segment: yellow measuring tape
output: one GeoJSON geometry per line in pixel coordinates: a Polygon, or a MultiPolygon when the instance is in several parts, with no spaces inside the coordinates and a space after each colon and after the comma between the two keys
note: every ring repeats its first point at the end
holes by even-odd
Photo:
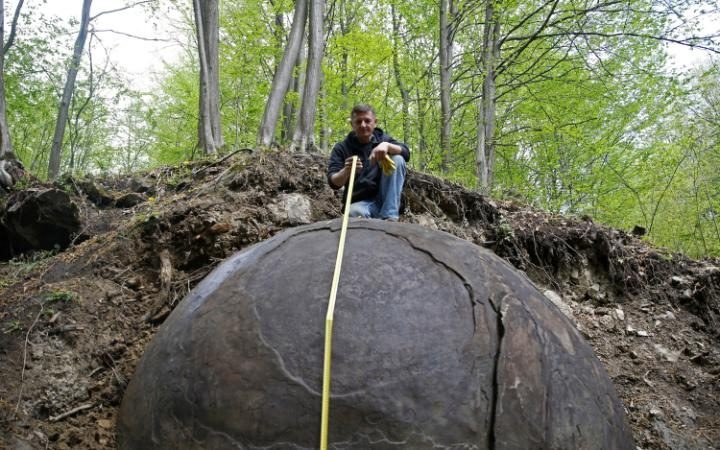
{"type": "Polygon", "coordinates": [[[322,407],[321,418],[321,427],[320,450],[327,450],[328,440],[328,430],[329,408],[331,361],[333,320],[336,299],[343,256],[352,195],[356,169],[357,156],[353,156],[352,165],[343,219],[338,250],[332,284],[326,317],[325,328],[325,343],[323,373],[322,407]]]}

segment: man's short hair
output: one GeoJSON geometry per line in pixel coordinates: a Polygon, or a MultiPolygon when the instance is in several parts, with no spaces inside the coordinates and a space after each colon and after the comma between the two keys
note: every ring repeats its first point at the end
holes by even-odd
{"type": "Polygon", "coordinates": [[[368,113],[368,112],[373,114],[373,116],[377,116],[373,108],[369,104],[359,103],[361,104],[356,104],[352,109],[350,118],[351,117],[352,119],[355,115],[363,113],[368,113]]]}

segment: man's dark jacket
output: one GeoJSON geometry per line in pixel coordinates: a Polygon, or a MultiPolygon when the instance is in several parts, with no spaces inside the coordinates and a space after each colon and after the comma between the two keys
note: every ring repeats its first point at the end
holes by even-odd
{"type": "MultiPolygon", "coordinates": [[[[382,172],[378,164],[370,164],[369,157],[373,149],[382,142],[386,142],[400,146],[402,150],[401,154],[407,163],[410,158],[410,152],[407,145],[394,139],[379,128],[375,128],[370,140],[367,144],[361,143],[357,138],[355,132],[350,132],[346,139],[336,144],[333,149],[329,161],[327,173],[328,184],[334,189],[338,189],[342,186],[334,186],[330,178],[333,174],[343,169],[346,159],[352,156],[357,155],[363,165],[362,171],[356,178],[353,189],[352,202],[374,199],[377,195],[382,172]]],[[[344,208],[349,180],[347,181],[343,195],[342,207],[344,208]]]]}

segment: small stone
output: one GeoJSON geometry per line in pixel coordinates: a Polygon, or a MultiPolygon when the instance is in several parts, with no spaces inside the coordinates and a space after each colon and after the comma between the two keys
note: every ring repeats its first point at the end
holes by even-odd
{"type": "Polygon", "coordinates": [[[662,415],[663,415],[661,410],[657,408],[651,408],[650,411],[650,415],[653,417],[662,417],[662,415]]]}
{"type": "Polygon", "coordinates": [[[40,347],[36,347],[38,348],[33,348],[31,352],[31,358],[34,360],[38,360],[42,359],[44,355],[44,350],[40,347]]]}
{"type": "Polygon", "coordinates": [[[646,331],[642,330],[639,330],[636,332],[637,336],[642,337],[648,337],[649,335],[650,334],[646,331]]]}
{"type": "Polygon", "coordinates": [[[624,321],[625,319],[625,314],[623,310],[618,308],[614,310],[615,316],[619,321],[624,321]]]}
{"type": "Polygon", "coordinates": [[[610,310],[609,308],[602,307],[598,307],[597,309],[596,307],[595,313],[598,315],[605,315],[609,314],[610,310]]]}
{"type": "Polygon", "coordinates": [[[300,225],[312,223],[312,204],[309,198],[305,195],[297,193],[290,194],[280,194],[275,202],[271,203],[268,207],[273,215],[276,222],[291,225],[300,225]]]}
{"type": "Polygon", "coordinates": [[[101,419],[97,421],[97,423],[100,428],[109,429],[113,428],[113,423],[111,420],[105,419],[101,419]]]}
{"type": "Polygon", "coordinates": [[[663,346],[659,344],[655,344],[654,347],[657,353],[663,358],[670,362],[677,362],[681,354],[681,351],[672,351],[663,346]]]}
{"type": "Polygon", "coordinates": [[[603,329],[607,330],[608,331],[613,330],[615,327],[615,321],[612,316],[608,315],[604,315],[599,318],[599,322],[603,329]]]}
{"type": "Polygon", "coordinates": [[[685,277],[679,276],[674,276],[672,277],[671,278],[671,283],[674,287],[675,286],[683,285],[688,283],[688,281],[685,277]]]}
{"type": "Polygon", "coordinates": [[[692,408],[684,406],[681,409],[686,417],[692,421],[692,422],[696,422],[697,418],[697,416],[695,412],[692,408]]]}

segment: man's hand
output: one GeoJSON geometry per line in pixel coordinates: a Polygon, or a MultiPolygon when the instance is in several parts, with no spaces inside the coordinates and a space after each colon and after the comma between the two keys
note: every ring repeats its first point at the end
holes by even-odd
{"type": "Polygon", "coordinates": [[[390,144],[387,142],[382,142],[373,149],[369,158],[370,162],[374,164],[375,163],[384,160],[387,154],[389,154],[390,148],[390,144]]]}
{"type": "MultiPolygon", "coordinates": [[[[353,157],[351,156],[345,160],[344,170],[347,174],[347,177],[349,177],[352,169],[352,165],[353,157]]],[[[362,171],[363,167],[362,161],[358,158],[357,157],[356,170],[356,176],[362,171]]]]}
{"type": "MultiPolygon", "coordinates": [[[[334,173],[331,177],[331,182],[335,187],[339,188],[345,185],[350,177],[352,166],[353,157],[350,157],[345,160],[344,168],[334,173]]],[[[362,170],[363,166],[362,161],[357,157],[356,170],[356,178],[362,170]]]]}

